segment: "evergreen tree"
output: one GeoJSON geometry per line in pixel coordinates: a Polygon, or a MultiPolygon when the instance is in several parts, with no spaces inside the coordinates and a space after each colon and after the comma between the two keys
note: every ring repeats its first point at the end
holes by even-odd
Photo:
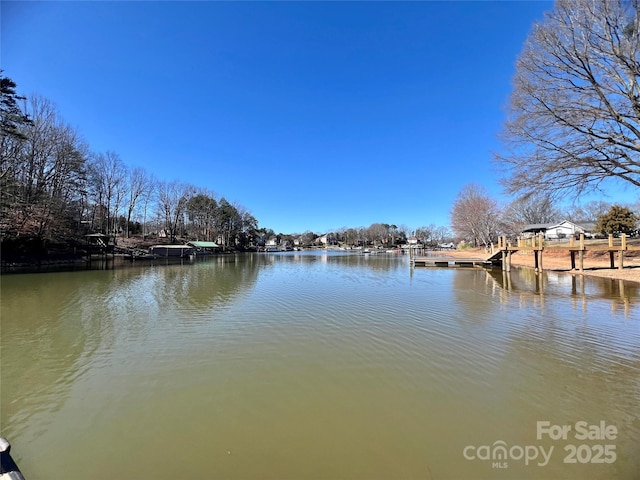
{"type": "Polygon", "coordinates": [[[638,228],[638,217],[628,208],[617,205],[613,205],[609,211],[598,218],[596,230],[602,233],[609,234],[631,234],[638,228]]]}

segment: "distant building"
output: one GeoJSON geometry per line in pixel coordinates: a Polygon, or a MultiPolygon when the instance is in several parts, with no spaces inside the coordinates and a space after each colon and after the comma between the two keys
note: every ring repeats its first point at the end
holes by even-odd
{"type": "Polygon", "coordinates": [[[566,220],[561,221],[563,222],[555,223],[536,224],[526,225],[522,230],[522,235],[526,237],[531,237],[542,233],[547,240],[561,240],[584,233],[587,238],[593,236],[595,225],[594,223],[577,224],[566,220]]]}
{"type": "Polygon", "coordinates": [[[265,246],[268,247],[277,247],[279,243],[278,240],[278,238],[274,236],[272,236],[266,241],[265,246]]]}
{"type": "Polygon", "coordinates": [[[330,245],[334,245],[337,243],[335,235],[332,233],[328,233],[326,234],[321,236],[317,238],[315,242],[316,244],[320,244],[325,246],[330,245]]]}

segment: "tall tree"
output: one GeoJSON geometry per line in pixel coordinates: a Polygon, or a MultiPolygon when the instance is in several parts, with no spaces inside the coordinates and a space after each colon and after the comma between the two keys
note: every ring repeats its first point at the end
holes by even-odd
{"type": "Polygon", "coordinates": [[[596,226],[596,231],[608,234],[619,234],[623,233],[628,234],[635,232],[638,227],[638,218],[629,208],[618,205],[613,205],[609,211],[599,217],[596,226]]]}
{"type": "Polygon", "coordinates": [[[217,230],[223,246],[225,248],[232,246],[232,240],[236,240],[236,235],[239,230],[241,223],[241,217],[236,207],[230,203],[223,197],[219,201],[216,222],[217,230]]]}
{"type": "Polygon", "coordinates": [[[140,167],[136,167],[128,171],[127,192],[127,211],[126,232],[126,236],[130,237],[129,227],[133,214],[140,202],[145,200],[144,195],[150,189],[150,185],[152,181],[151,177],[147,171],[140,167]]]}
{"type": "Polygon", "coordinates": [[[0,135],[3,139],[5,136],[14,137],[25,138],[24,132],[21,130],[24,125],[31,123],[29,116],[19,104],[19,101],[24,101],[26,98],[17,94],[16,91],[17,85],[13,80],[5,76],[0,68],[0,135]]]}
{"type": "Polygon", "coordinates": [[[241,248],[245,249],[255,245],[258,228],[258,220],[243,207],[239,206],[237,208],[240,215],[241,225],[240,230],[238,233],[238,243],[241,248]]]}
{"type": "Polygon", "coordinates": [[[188,217],[195,230],[194,235],[197,240],[213,241],[216,214],[218,206],[217,202],[213,195],[205,193],[200,193],[193,196],[188,200],[186,208],[188,217]]]}
{"type": "Polygon", "coordinates": [[[158,205],[159,213],[164,220],[165,228],[169,235],[171,242],[175,242],[180,227],[184,220],[184,216],[189,201],[195,189],[192,185],[176,181],[171,182],[160,182],[158,185],[158,205]]]}
{"type": "Polygon", "coordinates": [[[4,139],[12,137],[10,142],[2,142],[2,229],[4,234],[36,238],[41,240],[70,235],[74,219],[73,205],[83,196],[86,189],[86,169],[87,147],[76,131],[61,119],[53,103],[39,96],[33,96],[28,103],[28,112],[32,120],[21,128],[21,136],[6,135],[4,139]],[[11,150],[9,154],[4,148],[12,142],[11,150]]]}
{"type": "Polygon", "coordinates": [[[0,69],[0,215],[4,218],[9,214],[10,205],[15,202],[18,195],[19,184],[16,177],[16,170],[20,161],[21,149],[26,138],[24,127],[32,123],[26,112],[26,105],[23,109],[19,103],[26,100],[24,96],[19,96],[16,92],[17,85],[14,81],[4,75],[0,69]]]}
{"type": "Polygon", "coordinates": [[[498,163],[509,170],[504,184],[509,192],[534,193],[541,189],[550,192],[570,192],[575,195],[598,188],[605,179],[614,178],[640,188],[640,21],[639,0],[557,0],[554,9],[546,14],[545,19],[534,27],[517,62],[508,120],[502,133],[509,152],[496,156],[498,163]]]}
{"type": "Polygon", "coordinates": [[[91,173],[94,197],[96,208],[95,221],[99,228],[104,233],[114,233],[117,229],[117,219],[126,188],[127,168],[117,153],[110,151],[95,155],[91,167],[91,173]]]}
{"type": "Polygon", "coordinates": [[[489,196],[485,189],[479,185],[471,183],[464,186],[457,196],[451,211],[451,225],[456,234],[472,242],[476,247],[480,244],[487,246],[496,238],[499,230],[499,212],[497,202],[489,196]]]}

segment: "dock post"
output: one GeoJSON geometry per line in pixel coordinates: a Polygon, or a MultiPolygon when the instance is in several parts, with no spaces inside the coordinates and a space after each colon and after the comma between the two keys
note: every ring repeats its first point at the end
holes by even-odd
{"type": "Polygon", "coordinates": [[[624,267],[624,251],[626,248],[626,234],[623,233],[621,236],[621,247],[619,251],[618,252],[618,269],[623,269],[624,267]]]}
{"type": "Polygon", "coordinates": [[[610,268],[613,269],[615,268],[614,254],[613,245],[613,234],[609,234],[608,237],[609,256],[610,264],[610,268]]]}
{"type": "Polygon", "coordinates": [[[575,245],[575,237],[573,234],[570,238],[570,256],[571,270],[575,270],[575,251],[572,249],[575,245]]]}
{"type": "Polygon", "coordinates": [[[542,272],[543,270],[543,234],[539,232],[539,256],[540,254],[539,263],[539,271],[542,272]]]}
{"type": "Polygon", "coordinates": [[[585,238],[584,233],[580,233],[580,237],[579,248],[580,246],[579,255],[579,271],[583,272],[584,268],[584,253],[585,243],[584,245],[585,238]]]}

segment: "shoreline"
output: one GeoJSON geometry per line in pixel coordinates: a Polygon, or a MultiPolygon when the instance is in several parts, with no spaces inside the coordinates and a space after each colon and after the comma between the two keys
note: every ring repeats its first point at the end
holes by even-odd
{"type": "MultiPolygon", "coordinates": [[[[584,270],[572,270],[570,264],[570,257],[568,253],[550,252],[544,252],[542,261],[543,271],[550,271],[604,278],[640,283],[640,255],[626,255],[624,269],[610,268],[610,264],[608,254],[601,254],[587,253],[584,258],[584,270]]],[[[534,256],[532,252],[519,251],[512,255],[512,266],[517,267],[534,269],[534,256]]],[[[477,257],[486,257],[487,255],[484,248],[473,248],[464,250],[455,250],[444,252],[436,252],[440,254],[460,258],[472,256],[477,257]]]]}
{"type": "MultiPolygon", "coordinates": [[[[593,252],[587,253],[584,258],[584,270],[571,269],[570,258],[567,253],[551,252],[545,252],[542,261],[543,271],[550,271],[575,275],[580,275],[626,281],[640,284],[640,252],[625,256],[625,264],[623,269],[611,268],[608,254],[593,252]]],[[[119,254],[110,254],[106,257],[99,255],[89,260],[85,257],[74,255],[48,256],[40,259],[28,258],[16,259],[12,262],[2,259],[2,266],[0,275],[18,273],[38,273],[73,270],[83,270],[87,263],[104,261],[125,260],[125,255],[119,254]]],[[[433,251],[429,254],[461,258],[472,257],[485,259],[488,255],[483,247],[462,250],[433,251]]],[[[534,256],[532,252],[519,251],[513,254],[511,263],[513,267],[534,269],[534,256]]],[[[144,258],[137,262],[144,262],[144,258]]]]}

